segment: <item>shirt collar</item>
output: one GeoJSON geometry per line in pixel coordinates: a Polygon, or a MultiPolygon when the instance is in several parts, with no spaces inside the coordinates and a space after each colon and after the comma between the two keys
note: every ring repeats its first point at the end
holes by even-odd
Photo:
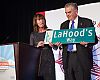
{"type": "MultiPolygon", "coordinates": [[[[78,22],[78,16],[77,16],[74,21],[75,30],[76,28],[77,30],[78,22]]],[[[70,21],[69,28],[71,27],[72,21],[70,21]]]]}
{"type": "MultiPolygon", "coordinates": [[[[78,16],[77,16],[74,21],[76,24],[78,21],[78,16]]],[[[71,21],[70,21],[71,23],[73,22],[71,21]]]]}

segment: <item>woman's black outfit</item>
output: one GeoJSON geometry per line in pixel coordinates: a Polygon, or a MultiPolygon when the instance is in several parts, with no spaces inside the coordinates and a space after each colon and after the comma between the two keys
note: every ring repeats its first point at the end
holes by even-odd
{"type": "MultiPolygon", "coordinates": [[[[54,56],[52,50],[52,48],[48,45],[44,45],[44,47],[40,47],[38,48],[40,51],[40,58],[38,68],[38,80],[56,80],[55,77],[55,63],[54,56]]],[[[30,45],[37,46],[38,42],[40,41],[44,41],[45,33],[47,32],[40,33],[36,32],[32,32],[30,36],[30,45]]]]}

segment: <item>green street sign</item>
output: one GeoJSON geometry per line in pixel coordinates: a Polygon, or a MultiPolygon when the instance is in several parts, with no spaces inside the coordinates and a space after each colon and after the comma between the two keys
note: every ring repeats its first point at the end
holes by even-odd
{"type": "Polygon", "coordinates": [[[72,29],[68,29],[56,30],[46,31],[45,40],[44,39],[45,44],[48,44],[48,42],[56,43],[57,42],[61,42],[62,44],[71,43],[79,43],[85,41],[83,42],[87,42],[91,43],[95,42],[95,28],[94,27],[90,27],[88,28],[84,28],[72,29]]]}

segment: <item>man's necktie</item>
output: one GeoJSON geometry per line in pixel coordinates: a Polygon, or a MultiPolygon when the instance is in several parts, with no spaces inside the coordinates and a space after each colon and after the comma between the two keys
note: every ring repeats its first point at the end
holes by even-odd
{"type": "MultiPolygon", "coordinates": [[[[73,47],[73,44],[71,42],[69,45],[68,43],[68,47],[67,51],[72,51],[73,47]]],[[[72,21],[71,28],[69,29],[74,29],[74,21],[72,21]]]]}

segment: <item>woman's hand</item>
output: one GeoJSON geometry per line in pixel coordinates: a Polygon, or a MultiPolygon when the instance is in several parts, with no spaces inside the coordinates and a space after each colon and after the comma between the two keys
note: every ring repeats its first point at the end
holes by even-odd
{"type": "Polygon", "coordinates": [[[44,47],[44,41],[40,41],[37,46],[38,47],[44,47]]]}
{"type": "Polygon", "coordinates": [[[55,45],[59,47],[63,46],[62,45],[62,43],[58,42],[54,44],[50,42],[49,41],[49,46],[52,47],[54,46],[52,45],[55,45]]]}
{"type": "Polygon", "coordinates": [[[56,42],[58,43],[53,44],[59,47],[63,46],[62,45],[62,43],[60,42],[56,42]]]}
{"type": "Polygon", "coordinates": [[[49,42],[49,46],[52,47],[53,47],[53,43],[49,42]]]}

